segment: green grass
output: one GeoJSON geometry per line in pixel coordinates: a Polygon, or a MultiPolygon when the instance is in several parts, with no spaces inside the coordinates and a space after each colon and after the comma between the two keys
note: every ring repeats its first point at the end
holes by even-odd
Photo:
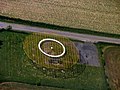
{"type": "MultiPolygon", "coordinates": [[[[106,60],[104,56],[104,51],[105,53],[106,48],[111,47],[118,47],[120,45],[118,44],[108,43],[98,42],[100,43],[96,43],[97,48],[99,53],[99,57],[101,61],[101,64],[103,67],[104,74],[106,79],[108,79],[108,76],[105,71],[106,71],[106,67],[105,69],[107,63],[109,62],[106,63],[106,60]]],[[[110,85],[110,83],[106,80],[107,85],[109,89],[111,88],[110,85]]]]}
{"type": "MultiPolygon", "coordinates": [[[[60,90],[61,88],[50,87],[42,86],[38,86],[27,84],[20,83],[14,82],[4,82],[0,84],[0,90],[60,90]],[[6,89],[6,88],[7,88],[8,89],[6,89]]],[[[71,89],[62,89],[62,90],[69,90],[71,89]]]]}
{"type": "Polygon", "coordinates": [[[30,60],[26,55],[23,49],[23,44],[22,44],[26,36],[30,35],[28,34],[27,34],[12,32],[5,31],[0,33],[0,40],[3,41],[3,45],[1,46],[0,53],[0,82],[8,81],[17,82],[26,83],[41,86],[47,86],[61,88],[61,90],[62,90],[62,88],[66,89],[77,90],[82,90],[80,89],[87,90],[107,90],[107,88],[103,71],[103,68],[101,67],[92,67],[86,66],[86,68],[84,72],[82,74],[75,78],[70,78],[66,79],[60,78],[54,78],[47,76],[33,65],[34,64],[31,64],[30,60]]]}
{"type": "MultiPolygon", "coordinates": [[[[31,60],[36,61],[34,62],[40,66],[46,67],[48,68],[61,69],[70,68],[70,67],[74,65],[72,64],[76,64],[79,59],[78,51],[77,50],[74,44],[67,38],[54,34],[54,35],[46,33],[36,33],[32,34],[27,37],[26,38],[23,45],[25,47],[23,47],[26,53],[31,60]],[[59,60],[60,62],[61,60],[61,64],[57,63],[59,64],[53,64],[49,63],[49,62],[51,58],[45,55],[39,50],[38,45],[39,41],[43,39],[45,39],[46,38],[52,38],[57,40],[61,42],[65,47],[66,52],[65,55],[61,56],[63,57],[58,58],[59,60]],[[72,55],[71,53],[72,51],[72,55]]],[[[53,46],[54,50],[57,54],[58,55],[62,53],[63,52],[63,48],[59,46],[61,45],[54,43],[51,44],[55,44],[53,46]]],[[[44,49],[43,49],[43,45],[42,46],[42,50],[43,50],[46,49],[47,47],[47,51],[49,48],[49,53],[50,51],[49,47],[50,48],[51,47],[47,42],[47,46],[45,48],[45,45],[44,45],[44,49]]],[[[46,43],[42,43],[44,44],[45,44],[46,43]]]]}
{"type": "Polygon", "coordinates": [[[96,45],[99,52],[100,59],[102,62],[101,63],[104,67],[105,63],[105,60],[103,56],[104,50],[106,47],[113,46],[119,46],[119,44],[108,43],[100,42],[95,44],[96,45]]]}

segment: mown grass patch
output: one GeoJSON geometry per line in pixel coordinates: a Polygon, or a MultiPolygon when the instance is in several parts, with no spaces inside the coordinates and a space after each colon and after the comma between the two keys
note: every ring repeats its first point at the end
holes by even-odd
{"type": "MultiPolygon", "coordinates": [[[[79,59],[78,51],[77,50],[74,44],[68,39],[64,37],[58,35],[54,35],[43,33],[35,33],[31,35],[30,35],[27,37],[26,38],[23,45],[25,47],[23,47],[26,53],[31,60],[42,67],[52,68],[61,69],[69,68],[73,65],[76,64],[79,59]],[[57,58],[52,58],[45,55],[39,50],[38,45],[38,43],[42,40],[47,38],[49,38],[57,40],[61,42],[65,47],[66,51],[65,55],[61,57],[56,59],[57,58]],[[57,64],[51,63],[50,64],[50,60],[58,61],[58,63],[57,64]]],[[[58,56],[60,54],[63,52],[63,48],[58,44],[51,42],[46,42],[46,44],[50,43],[51,43],[54,45],[52,45],[55,50],[54,49],[55,54],[56,52],[58,56]]],[[[46,46],[46,45],[43,46],[42,44],[41,48],[45,49],[43,50],[47,49],[46,51],[43,52],[49,51],[49,52],[52,50],[48,50],[48,49],[52,47],[51,46],[50,44],[46,46]]],[[[50,54],[52,55],[51,52],[50,54]]]]}

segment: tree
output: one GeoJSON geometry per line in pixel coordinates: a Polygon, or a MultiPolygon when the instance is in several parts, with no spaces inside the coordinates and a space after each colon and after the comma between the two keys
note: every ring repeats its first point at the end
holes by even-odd
{"type": "Polygon", "coordinates": [[[11,30],[12,28],[11,24],[10,26],[9,24],[6,28],[6,30],[11,30]]]}

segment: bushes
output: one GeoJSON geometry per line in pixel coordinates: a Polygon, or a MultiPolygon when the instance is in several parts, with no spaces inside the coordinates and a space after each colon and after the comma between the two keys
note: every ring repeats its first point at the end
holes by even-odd
{"type": "Polygon", "coordinates": [[[0,49],[3,44],[3,41],[0,40],[0,49]]]}

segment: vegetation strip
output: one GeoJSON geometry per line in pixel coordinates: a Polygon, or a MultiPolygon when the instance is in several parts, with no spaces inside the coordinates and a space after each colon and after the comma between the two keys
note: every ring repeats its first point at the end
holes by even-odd
{"type": "Polygon", "coordinates": [[[94,31],[86,29],[71,28],[69,27],[59,26],[51,24],[44,23],[40,22],[35,22],[27,20],[23,20],[18,18],[13,18],[5,16],[1,16],[0,14],[0,21],[12,23],[22,24],[27,25],[40,27],[47,28],[55,30],[66,31],[77,33],[86,34],[94,35],[107,37],[120,38],[120,34],[116,34],[106,33],[94,31]]]}
{"type": "Polygon", "coordinates": [[[108,74],[106,72],[106,66],[107,68],[106,63],[109,63],[105,61],[107,60],[106,59],[104,54],[105,54],[107,48],[115,47],[119,47],[120,45],[118,44],[108,43],[98,42],[100,43],[96,43],[97,48],[98,48],[100,60],[101,60],[101,64],[103,67],[104,74],[106,79],[106,83],[108,88],[108,90],[111,88],[109,84],[108,78],[108,74]]]}
{"type": "Polygon", "coordinates": [[[65,90],[71,90],[69,89],[57,88],[53,87],[41,86],[39,86],[27,84],[14,82],[4,82],[0,83],[0,90],[62,90],[60,89],[65,90]]]}

